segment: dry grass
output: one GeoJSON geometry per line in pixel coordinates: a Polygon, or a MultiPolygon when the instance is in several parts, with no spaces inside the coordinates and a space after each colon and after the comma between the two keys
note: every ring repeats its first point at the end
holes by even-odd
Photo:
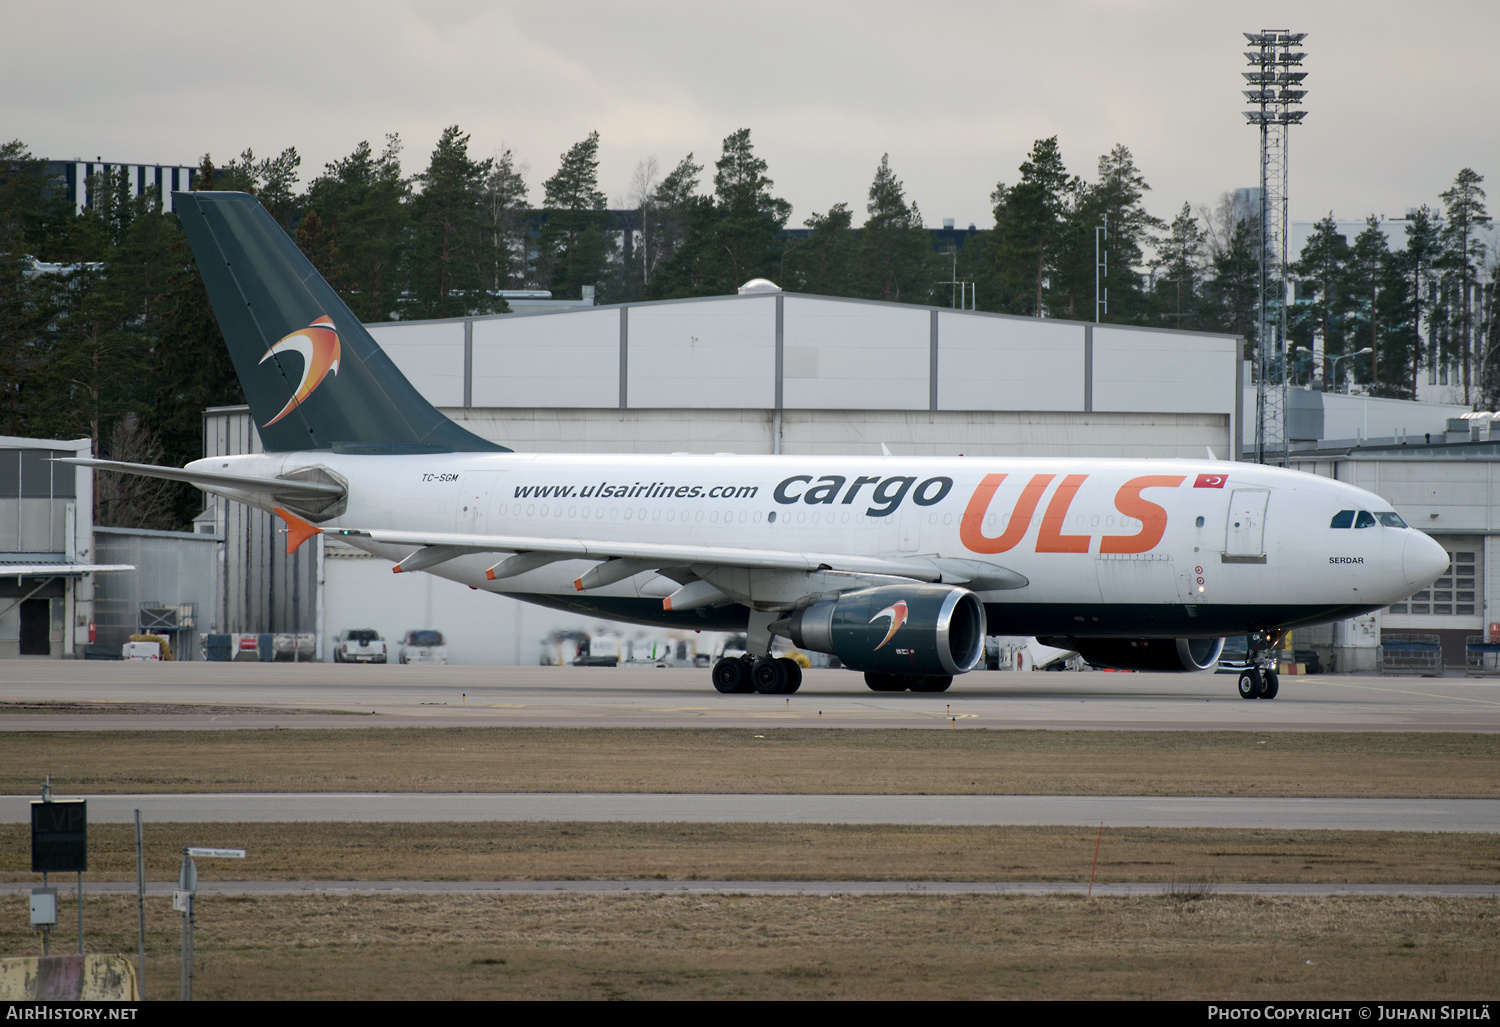
{"type": "MultiPolygon", "coordinates": [[[[250,855],[245,861],[204,861],[199,869],[206,878],[263,881],[642,879],[646,880],[826,880],[1087,881],[1096,842],[1095,829],[1061,827],[946,827],[887,825],[557,823],[497,822],[492,823],[202,824],[146,824],[147,880],[174,880],[184,845],[243,847],[250,855]]],[[[1108,828],[1099,851],[1099,882],[1494,883],[1500,880],[1500,838],[1489,834],[1391,832],[1108,828]]],[[[132,825],[92,825],[88,881],[134,881],[135,875],[132,825]]],[[[0,880],[31,881],[27,825],[0,825],[0,880]]]]}
{"type": "Polygon", "coordinates": [[[7,733],[0,757],[0,793],[36,793],[41,774],[49,772],[59,794],[202,791],[413,791],[754,792],[923,794],[1223,795],[1361,797],[1500,797],[1500,734],[1223,732],[817,730],[484,728],[411,729],[7,733]]]}
{"type": "MultiPolygon", "coordinates": [[[[199,999],[936,999],[940,998],[1258,1000],[1492,999],[1500,982],[1500,904],[1492,900],[1210,897],[1199,900],[1032,897],[462,896],[205,898],[198,910],[196,993],[199,999]]],[[[163,898],[148,903],[147,997],[175,999],[178,988],[178,918],[163,898]]],[[[89,899],[86,915],[87,947],[92,951],[136,952],[134,899],[123,896],[89,899]]],[[[27,953],[40,950],[25,921],[23,897],[15,897],[0,918],[0,952],[27,953]]]]}

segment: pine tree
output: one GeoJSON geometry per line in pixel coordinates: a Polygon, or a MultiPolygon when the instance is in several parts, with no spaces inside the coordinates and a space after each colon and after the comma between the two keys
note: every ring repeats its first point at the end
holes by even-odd
{"type": "Polygon", "coordinates": [[[323,279],[336,291],[340,291],[346,266],[340,260],[336,244],[326,231],[323,222],[315,208],[310,208],[298,224],[295,236],[298,247],[313,265],[323,279]]]}
{"type": "Polygon", "coordinates": [[[305,203],[318,211],[331,246],[339,253],[344,271],[339,292],[356,316],[367,323],[395,318],[412,237],[410,183],[401,173],[399,157],[401,146],[399,136],[391,134],[381,155],[376,158],[368,142],[361,142],[347,158],[326,165],[325,172],[310,183],[305,203]]]}
{"type": "Polygon", "coordinates": [[[1091,206],[1096,206],[1102,211],[1102,223],[1106,225],[1107,273],[1102,277],[1109,299],[1108,320],[1142,324],[1149,316],[1139,268],[1145,264],[1145,249],[1155,233],[1165,228],[1165,223],[1147,212],[1143,206],[1144,196],[1151,188],[1138,168],[1128,147],[1118,143],[1097,162],[1098,181],[1091,206]]]}
{"type": "Polygon", "coordinates": [[[539,240],[540,277],[555,295],[571,298],[580,296],[582,286],[596,286],[604,277],[610,248],[604,235],[606,203],[604,194],[598,187],[599,133],[594,131],[562,154],[559,170],[544,183],[544,221],[539,240]]]}
{"type": "Polygon", "coordinates": [[[767,176],[768,164],[754,152],[750,130],[744,127],[724,139],[722,157],[716,162],[714,222],[700,257],[703,266],[701,279],[710,291],[733,294],[747,280],[768,275],[778,265],[783,248],[778,237],[792,210],[789,202],[771,195],[773,181],[767,176]]]}
{"type": "Polygon", "coordinates": [[[779,283],[786,291],[798,291],[833,296],[853,295],[851,280],[855,261],[856,237],[851,227],[853,216],[846,203],[837,203],[825,214],[814,213],[803,222],[811,231],[808,237],[791,243],[783,253],[779,283]]]}
{"type": "Polygon", "coordinates": [[[1003,260],[1014,261],[1020,274],[1029,284],[1030,296],[1026,313],[1039,317],[1044,316],[1046,308],[1044,290],[1049,272],[1054,264],[1061,238],[1071,182],[1060,154],[1057,136],[1036,141],[1027,161],[1020,164],[1021,180],[1007,192],[996,210],[996,233],[1001,244],[997,255],[1003,260]]]}
{"type": "Polygon", "coordinates": [[[689,153],[653,190],[647,204],[643,205],[643,235],[641,254],[644,294],[648,299],[697,294],[694,263],[689,256],[694,240],[701,237],[706,220],[705,211],[712,208],[711,202],[698,194],[700,177],[704,169],[689,153]]]}
{"type": "Polygon", "coordinates": [[[1433,340],[1429,296],[1435,285],[1435,265],[1440,259],[1440,240],[1437,225],[1430,208],[1424,204],[1408,219],[1406,226],[1406,247],[1398,254],[1397,265],[1402,281],[1405,302],[1408,306],[1412,339],[1409,399],[1417,399],[1419,370],[1427,353],[1433,349],[1433,340]]]}
{"type": "MultiPolygon", "coordinates": [[[[1347,269],[1349,295],[1351,302],[1351,344],[1357,350],[1368,346],[1371,352],[1367,361],[1350,361],[1360,366],[1354,368],[1356,379],[1370,382],[1372,394],[1385,395],[1381,380],[1391,380],[1389,375],[1381,375],[1382,367],[1392,363],[1389,355],[1382,352],[1382,337],[1394,334],[1386,319],[1390,313],[1390,303],[1383,302],[1390,269],[1389,248],[1378,217],[1371,215],[1350,249],[1347,269]]],[[[1396,369],[1404,369],[1406,355],[1398,352],[1395,363],[1396,369]]]]}
{"type": "Polygon", "coordinates": [[[1456,354],[1461,361],[1465,404],[1472,402],[1473,331],[1474,325],[1472,292],[1485,258],[1485,244],[1477,230],[1491,221],[1484,204],[1486,194],[1481,187],[1484,177],[1465,167],[1457,175],[1451,188],[1439,195],[1444,207],[1444,223],[1441,234],[1443,250],[1442,265],[1451,292],[1456,293],[1457,303],[1452,320],[1457,337],[1456,354]]]}
{"type": "Polygon", "coordinates": [[[1290,269],[1314,297],[1297,302],[1289,315],[1291,340],[1311,349],[1313,336],[1318,334],[1323,340],[1322,351],[1328,359],[1346,352],[1346,318],[1350,304],[1346,289],[1349,248],[1331,213],[1316,223],[1300,255],[1290,269]]]}
{"type": "Polygon", "coordinates": [[[410,316],[425,318],[447,318],[506,309],[503,301],[488,290],[495,276],[496,255],[485,230],[480,207],[484,184],[493,169],[493,160],[474,161],[468,154],[469,137],[456,124],[445,129],[432,153],[427,170],[416,177],[422,188],[411,204],[414,231],[407,274],[411,295],[404,305],[410,316]]]}
{"type": "Polygon", "coordinates": [[[903,185],[891,169],[887,153],[881,159],[868,193],[867,219],[859,234],[855,275],[858,281],[858,295],[889,301],[925,302],[930,300],[935,273],[931,243],[916,203],[906,204],[903,185]]]}
{"type": "Polygon", "coordinates": [[[1189,203],[1184,203],[1181,210],[1170,226],[1158,249],[1158,255],[1153,265],[1156,272],[1155,287],[1163,309],[1169,311],[1173,326],[1181,331],[1193,323],[1203,269],[1206,235],[1193,215],[1189,203]]]}
{"type": "Polygon", "coordinates": [[[1218,330],[1241,336],[1253,344],[1257,338],[1259,283],[1259,227],[1256,219],[1240,219],[1226,234],[1220,233],[1221,247],[1212,259],[1212,277],[1205,288],[1210,310],[1210,325],[1218,330]]]}

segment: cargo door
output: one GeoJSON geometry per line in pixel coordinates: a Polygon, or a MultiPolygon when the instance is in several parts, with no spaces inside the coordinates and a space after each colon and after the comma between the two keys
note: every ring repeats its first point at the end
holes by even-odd
{"type": "Polygon", "coordinates": [[[1265,521],[1270,490],[1258,489],[1237,489],[1232,492],[1226,520],[1226,539],[1223,554],[1224,562],[1265,563],[1264,537],[1265,521]]]}

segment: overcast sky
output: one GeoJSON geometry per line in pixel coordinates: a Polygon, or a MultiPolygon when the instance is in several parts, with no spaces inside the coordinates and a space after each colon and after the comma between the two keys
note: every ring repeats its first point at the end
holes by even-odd
{"type": "MultiPolygon", "coordinates": [[[[220,164],[248,146],[264,157],[293,144],[302,156],[302,184],[361,141],[400,132],[407,173],[421,170],[441,129],[455,122],[472,135],[471,152],[483,158],[509,147],[525,164],[534,203],[564,150],[596,128],[601,133],[601,185],[613,204],[625,196],[637,161],[655,155],[665,172],[690,150],[711,171],[725,135],[747,126],[781,196],[795,204],[794,224],[843,200],[861,217],[869,183],[883,151],[928,223],[992,224],[988,196],[998,180],[1012,183],[1034,139],[1056,134],[1070,171],[1093,177],[1098,156],[1118,142],[1129,146],[1152,188],[1147,207],[1162,218],[1258,180],[1257,134],[1243,119],[1244,30],[1283,28],[1306,32],[1308,116],[1292,133],[1291,217],[1399,215],[1410,205],[1433,203],[1462,167],[1500,177],[1500,127],[1495,70],[1500,8],[1496,0],[1232,2],[1193,0],[1041,0],[704,3],[669,0],[554,0],[550,3],[269,0],[238,4],[76,1],[8,4],[0,26],[0,139],[20,138],[39,156],[192,165],[207,151],[220,164]]],[[[1493,211],[1500,207],[1500,178],[1489,178],[1493,211]]]]}

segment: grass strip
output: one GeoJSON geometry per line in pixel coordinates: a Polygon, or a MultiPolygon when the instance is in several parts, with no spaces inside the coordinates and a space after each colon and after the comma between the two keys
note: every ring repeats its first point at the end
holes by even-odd
{"type": "MultiPolygon", "coordinates": [[[[1098,829],[1066,827],[943,827],[896,825],[720,824],[590,822],[492,822],[484,823],[296,823],[146,824],[147,878],[154,881],[175,880],[184,846],[245,848],[247,860],[200,862],[204,879],[267,881],[447,880],[882,880],[1082,882],[1088,880],[1098,829]]],[[[1395,832],[1104,828],[1096,878],[1101,882],[1237,882],[1494,884],[1500,880],[1500,840],[1491,834],[1395,832]]],[[[88,881],[134,881],[133,825],[91,825],[88,881]]],[[[29,882],[29,825],[0,825],[0,880],[29,882]]]]}
{"type": "MultiPolygon", "coordinates": [[[[1238,897],[1101,899],[1007,896],[759,897],[755,896],[286,896],[204,898],[196,911],[196,999],[983,999],[1358,1000],[1491,1000],[1500,976],[1500,902],[1479,899],[1238,897]]],[[[178,919],[165,898],[148,901],[147,998],[176,999],[178,992],[178,919]]],[[[85,900],[87,950],[135,953],[136,909],[131,896],[98,896],[85,900]]],[[[0,917],[0,947],[9,954],[39,953],[40,943],[22,915],[0,917]]],[[[63,929],[53,951],[70,948],[72,935],[63,929]]]]}
{"type": "Polygon", "coordinates": [[[83,732],[10,732],[0,753],[0,794],[36,793],[43,773],[50,773],[57,794],[247,791],[426,791],[1140,795],[1491,798],[1500,796],[1500,734],[1423,733],[830,730],[486,728],[83,732]]]}

